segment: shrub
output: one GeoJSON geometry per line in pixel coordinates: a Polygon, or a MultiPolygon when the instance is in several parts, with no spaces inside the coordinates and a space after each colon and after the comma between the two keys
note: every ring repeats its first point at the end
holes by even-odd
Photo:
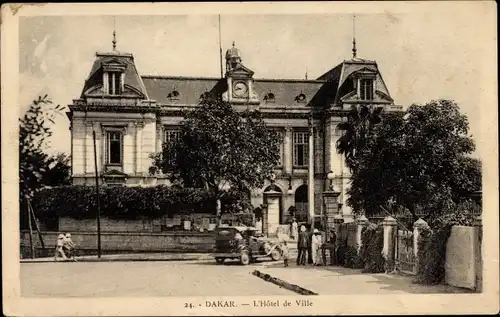
{"type": "MultiPolygon", "coordinates": [[[[153,187],[100,187],[100,199],[101,215],[113,219],[132,219],[159,218],[165,215],[171,216],[179,213],[202,212],[215,212],[215,201],[210,192],[203,189],[184,188],[161,186],[153,187]]],[[[70,217],[76,219],[90,219],[96,217],[96,200],[95,187],[87,186],[64,186],[62,187],[46,188],[37,192],[33,200],[33,207],[40,220],[53,219],[59,217],[70,217]]],[[[242,201],[239,196],[236,200],[233,194],[224,196],[222,200],[223,210],[234,210],[234,205],[242,201]]]]}
{"type": "Polygon", "coordinates": [[[362,259],[358,254],[358,252],[356,248],[349,246],[347,246],[345,250],[344,259],[344,266],[348,268],[354,268],[359,269],[364,268],[364,264],[362,259]]]}
{"type": "Polygon", "coordinates": [[[384,267],[385,261],[381,253],[383,248],[383,226],[380,224],[371,224],[367,227],[363,228],[362,235],[362,244],[360,252],[360,261],[364,266],[363,272],[368,273],[381,273],[385,271],[384,267]]]}
{"type": "Polygon", "coordinates": [[[475,216],[474,211],[464,209],[458,206],[456,212],[444,214],[432,221],[431,228],[425,228],[419,237],[417,259],[418,263],[417,274],[414,282],[423,284],[432,285],[441,283],[445,276],[446,244],[451,232],[452,225],[460,225],[471,226],[475,216]]]}

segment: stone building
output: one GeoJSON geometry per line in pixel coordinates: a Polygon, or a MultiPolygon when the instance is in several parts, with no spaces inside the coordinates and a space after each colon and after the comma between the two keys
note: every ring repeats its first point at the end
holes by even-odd
{"type": "MultiPolygon", "coordinates": [[[[148,174],[151,163],[150,154],[161,150],[163,144],[178,136],[182,109],[195,108],[202,98],[220,96],[238,109],[256,108],[262,112],[269,127],[277,130],[282,136],[280,165],[275,167],[274,190],[278,190],[280,203],[279,222],[284,224],[288,219],[288,211],[291,206],[296,206],[298,218],[307,219],[308,147],[308,118],[313,110],[314,144],[314,169],[315,211],[318,216],[323,208],[322,194],[330,185],[327,175],[331,170],[335,175],[334,183],[340,192],[341,212],[347,222],[352,218],[351,212],[345,202],[347,189],[349,185],[349,171],[336,151],[335,144],[340,135],[336,127],[352,105],[366,104],[382,106],[391,111],[400,109],[393,101],[375,61],[358,58],[353,47],[353,57],[343,61],[316,79],[266,79],[254,77],[254,72],[243,63],[243,56],[234,44],[226,53],[226,70],[224,78],[160,76],[141,75],[135,66],[133,54],[114,51],[96,54],[94,62],[79,98],[70,105],[68,116],[71,123],[71,151],[73,184],[94,184],[94,164],[93,131],[96,135],[98,168],[104,185],[136,185],[145,186],[168,183],[168,176],[148,174]]],[[[264,202],[264,193],[273,184],[269,179],[263,188],[256,188],[251,193],[251,201],[257,207],[264,202]]]]}

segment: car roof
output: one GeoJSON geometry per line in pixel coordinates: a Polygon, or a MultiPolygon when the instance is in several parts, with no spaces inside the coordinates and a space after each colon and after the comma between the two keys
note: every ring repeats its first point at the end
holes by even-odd
{"type": "Polygon", "coordinates": [[[243,231],[255,231],[258,229],[254,227],[240,226],[221,226],[217,228],[220,229],[229,229],[233,228],[238,231],[242,232],[243,231]]]}

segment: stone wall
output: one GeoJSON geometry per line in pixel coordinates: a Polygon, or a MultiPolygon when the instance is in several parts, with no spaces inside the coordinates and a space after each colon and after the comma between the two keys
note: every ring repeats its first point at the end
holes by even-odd
{"type": "MultiPolygon", "coordinates": [[[[176,232],[168,233],[112,232],[103,232],[101,235],[101,250],[106,253],[121,252],[212,252],[215,245],[215,237],[214,233],[176,232]]],[[[97,250],[97,232],[76,232],[72,234],[72,239],[76,244],[78,250],[85,251],[97,250]]],[[[54,249],[59,232],[41,232],[46,249],[54,249]]],[[[28,231],[21,231],[21,249],[30,248],[28,231]]],[[[37,234],[33,235],[33,242],[36,249],[41,249],[41,243],[37,234]]]]}

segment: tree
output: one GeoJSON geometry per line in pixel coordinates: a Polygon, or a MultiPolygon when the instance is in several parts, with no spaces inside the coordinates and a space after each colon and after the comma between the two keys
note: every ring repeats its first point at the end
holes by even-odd
{"type": "Polygon", "coordinates": [[[371,107],[364,105],[358,107],[353,105],[347,116],[347,121],[343,121],[336,126],[342,133],[342,135],[336,143],[338,153],[345,155],[346,164],[352,172],[357,166],[357,159],[356,161],[357,152],[364,147],[366,142],[374,127],[381,122],[381,113],[383,109],[382,107],[371,107]]]}
{"type": "Polygon", "coordinates": [[[48,162],[48,168],[43,174],[42,172],[41,184],[48,186],[54,186],[71,185],[71,174],[70,157],[63,153],[58,153],[57,155],[49,157],[48,162]]]}
{"type": "Polygon", "coordinates": [[[59,105],[53,106],[51,101],[46,95],[33,101],[23,117],[19,119],[20,128],[19,135],[19,159],[20,167],[19,171],[20,191],[21,199],[29,199],[33,197],[34,191],[43,185],[42,180],[45,173],[50,169],[51,157],[43,151],[48,145],[49,138],[52,134],[50,127],[50,123],[54,124],[55,116],[61,113],[63,107],[59,105]]]}
{"type": "Polygon", "coordinates": [[[216,201],[216,212],[220,220],[221,208],[221,198],[229,193],[230,188],[242,191],[247,191],[252,188],[262,187],[265,179],[271,177],[273,170],[279,159],[279,138],[278,134],[267,128],[259,111],[246,111],[239,113],[230,104],[220,100],[204,99],[195,110],[185,112],[179,139],[164,145],[162,152],[153,155],[153,166],[149,169],[151,173],[161,172],[170,173],[172,180],[186,187],[195,187],[204,188],[210,191],[216,201]]]}
{"type": "Polygon", "coordinates": [[[452,210],[459,203],[465,200],[468,193],[481,189],[481,172],[480,161],[469,156],[475,149],[474,141],[468,134],[468,122],[466,116],[460,113],[458,104],[447,100],[438,100],[422,105],[413,105],[403,114],[385,114],[382,123],[375,126],[363,146],[356,148],[355,169],[352,175],[352,182],[349,194],[348,204],[352,206],[355,212],[364,211],[369,214],[390,201],[410,211],[415,219],[420,210],[431,219],[443,211],[452,210]]]}

